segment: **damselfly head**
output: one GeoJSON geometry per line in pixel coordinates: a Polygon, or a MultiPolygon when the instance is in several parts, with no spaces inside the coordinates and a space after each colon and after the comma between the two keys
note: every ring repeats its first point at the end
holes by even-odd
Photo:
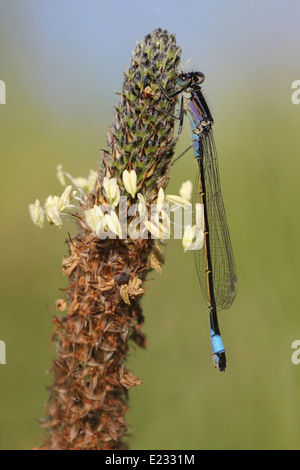
{"type": "Polygon", "coordinates": [[[187,88],[193,84],[193,83],[198,85],[202,84],[205,78],[204,74],[200,72],[193,72],[189,73],[182,73],[178,75],[177,79],[177,83],[182,89],[187,88]]]}

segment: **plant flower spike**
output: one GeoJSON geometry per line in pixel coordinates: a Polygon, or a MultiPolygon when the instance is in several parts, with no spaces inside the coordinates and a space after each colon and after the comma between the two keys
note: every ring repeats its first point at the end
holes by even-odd
{"type": "MultiPolygon", "coordinates": [[[[69,281],[63,298],[56,302],[57,314],[53,321],[55,325],[53,336],[56,346],[56,354],[51,369],[53,380],[42,424],[43,434],[39,449],[48,450],[119,450],[128,448],[128,427],[125,417],[128,407],[128,388],[141,385],[141,380],[128,370],[129,339],[142,348],[146,346],[146,338],[142,331],[144,319],[140,302],[145,290],[144,282],[148,273],[155,268],[159,272],[164,259],[157,240],[152,236],[136,238],[127,236],[129,226],[136,226],[139,234],[147,234],[147,226],[157,232],[159,238],[168,234],[169,221],[168,206],[175,203],[179,208],[189,204],[190,193],[188,184],[178,196],[167,196],[164,192],[174,150],[174,117],[176,99],[169,101],[161,89],[158,82],[171,89],[179,72],[180,52],[174,36],[158,28],[143,39],[133,52],[130,68],[126,73],[114,122],[107,140],[107,149],[102,152],[97,172],[92,169],[86,178],[72,176],[64,171],[61,165],[57,167],[57,176],[64,189],[61,195],[48,197],[42,206],[38,200],[30,206],[30,217],[39,228],[47,223],[60,227],[67,221],[77,224],[77,234],[68,241],[69,254],[62,260],[62,271],[69,281]],[[153,226],[149,225],[151,206],[158,204],[160,211],[153,226]],[[126,219],[123,214],[135,207],[135,211],[126,219]]],[[[192,233],[186,235],[187,244],[193,241],[192,233]]]]}

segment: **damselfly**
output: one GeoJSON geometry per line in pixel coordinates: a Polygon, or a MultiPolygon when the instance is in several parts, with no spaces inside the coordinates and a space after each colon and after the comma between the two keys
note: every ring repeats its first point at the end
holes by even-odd
{"type": "Polygon", "coordinates": [[[181,101],[180,116],[175,118],[180,120],[177,139],[182,130],[184,113],[188,115],[192,130],[192,144],[197,164],[196,190],[194,190],[194,198],[203,204],[204,232],[204,247],[200,250],[194,251],[195,262],[199,280],[208,308],[211,340],[214,363],[221,372],[226,370],[226,356],[218,322],[217,311],[230,307],[236,295],[236,289],[237,279],[234,259],[221,190],[217,155],[212,128],[214,122],[211,113],[201,90],[201,86],[205,77],[200,71],[191,73],[182,73],[176,78],[179,89],[170,95],[160,86],[165,96],[171,100],[181,93],[181,101]]]}

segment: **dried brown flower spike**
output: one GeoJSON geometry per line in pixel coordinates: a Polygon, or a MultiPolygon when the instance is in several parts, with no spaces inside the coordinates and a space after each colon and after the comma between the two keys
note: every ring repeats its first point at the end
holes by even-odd
{"type": "Polygon", "coordinates": [[[69,257],[63,259],[62,270],[69,280],[65,299],[57,301],[57,310],[61,312],[67,309],[68,313],[53,320],[55,327],[53,335],[57,348],[57,356],[51,368],[54,375],[54,381],[47,406],[47,415],[42,424],[46,432],[40,449],[59,450],[116,450],[125,448],[124,438],[127,434],[127,424],[124,417],[127,410],[127,394],[130,387],[141,384],[141,380],[130,373],[125,366],[130,339],[143,348],[147,342],[142,332],[143,318],[140,300],[145,291],[144,283],[147,273],[153,269],[159,270],[164,257],[152,239],[133,239],[124,236],[120,214],[103,215],[99,208],[100,204],[109,203],[115,208],[119,206],[120,196],[127,196],[127,204],[140,203],[139,212],[157,201],[159,188],[165,188],[168,170],[173,153],[173,140],[174,119],[158,108],[174,113],[175,103],[168,102],[161,92],[156,79],[167,89],[173,89],[180,58],[180,50],[176,45],[175,37],[158,28],[142,40],[134,50],[130,68],[126,74],[114,125],[108,138],[108,150],[102,152],[98,175],[91,171],[90,177],[84,181],[72,178],[58,169],[60,181],[65,185],[65,176],[69,177],[81,197],[71,192],[72,186],[67,187],[60,198],[47,199],[44,213],[38,201],[31,208],[31,214],[36,224],[42,226],[46,215],[49,222],[59,226],[67,208],[80,227],[79,235],[69,240],[69,257]],[[98,235],[100,225],[116,235],[115,239],[100,239],[98,235]],[[80,201],[77,210],[69,203],[73,200],[80,201]]]}

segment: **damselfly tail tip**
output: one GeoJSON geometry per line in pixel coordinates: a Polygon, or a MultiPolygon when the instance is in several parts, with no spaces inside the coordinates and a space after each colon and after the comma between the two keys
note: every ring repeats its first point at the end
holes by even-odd
{"type": "MultiPolygon", "coordinates": [[[[214,364],[215,364],[215,368],[222,372],[225,371],[226,367],[226,357],[225,350],[220,334],[216,334],[214,329],[212,327],[210,331],[213,356],[214,364]]],[[[217,322],[217,319],[215,318],[215,322],[217,322]]]]}
{"type": "Polygon", "coordinates": [[[222,353],[217,353],[213,355],[214,365],[215,363],[215,368],[219,370],[221,372],[225,372],[226,368],[227,361],[226,360],[226,356],[224,352],[220,352],[222,353]]]}

